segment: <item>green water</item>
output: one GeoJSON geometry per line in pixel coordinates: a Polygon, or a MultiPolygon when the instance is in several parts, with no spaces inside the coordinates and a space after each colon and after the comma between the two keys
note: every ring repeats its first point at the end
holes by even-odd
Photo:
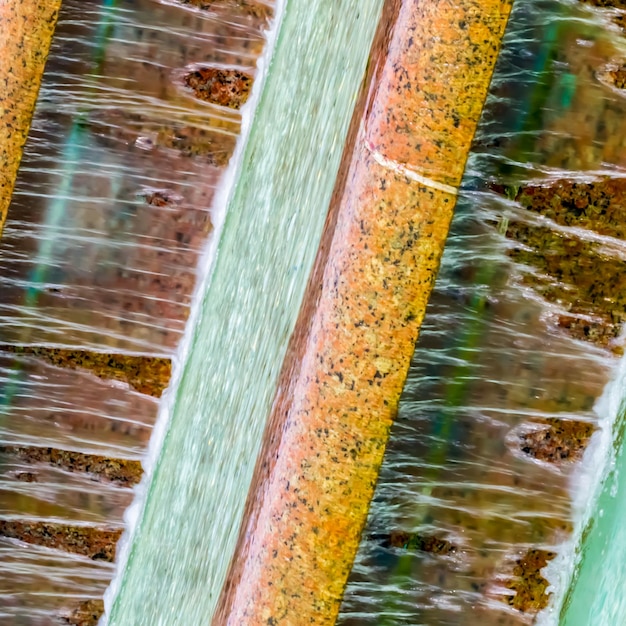
{"type": "MultiPolygon", "coordinates": [[[[561,626],[618,626],[626,623],[626,595],[624,587],[626,580],[626,450],[624,446],[624,414],[625,410],[624,389],[626,382],[626,362],[622,360],[619,372],[612,384],[608,386],[603,401],[608,413],[614,416],[613,434],[614,440],[606,467],[606,475],[581,543],[575,575],[562,610],[560,622],[561,626]]],[[[603,467],[598,467],[596,471],[602,471],[603,467]]]]}
{"type": "Polygon", "coordinates": [[[200,312],[160,455],[110,614],[110,625],[198,624],[210,621],[235,544],[248,488],[282,362],[317,248],[359,86],[362,81],[373,36],[380,14],[383,0],[314,0],[287,3],[270,67],[246,147],[235,191],[231,197],[210,282],[199,303],[200,312]]]}

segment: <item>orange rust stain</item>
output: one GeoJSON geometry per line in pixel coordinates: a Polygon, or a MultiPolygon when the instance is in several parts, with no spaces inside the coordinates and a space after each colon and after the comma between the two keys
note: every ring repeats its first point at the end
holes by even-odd
{"type": "Polygon", "coordinates": [[[404,0],[393,14],[395,21],[382,27],[386,36],[383,57],[373,59],[369,99],[357,115],[365,113],[355,136],[353,153],[345,155],[339,191],[331,208],[320,252],[292,341],[248,503],[238,548],[213,624],[334,624],[362,530],[426,305],[436,276],[465,163],[491,77],[512,2],[504,0],[404,0]]]}
{"type": "Polygon", "coordinates": [[[10,0],[0,3],[0,81],[2,87],[2,99],[0,103],[0,236],[5,222],[23,149],[27,138],[45,64],[62,0],[10,0]]]}

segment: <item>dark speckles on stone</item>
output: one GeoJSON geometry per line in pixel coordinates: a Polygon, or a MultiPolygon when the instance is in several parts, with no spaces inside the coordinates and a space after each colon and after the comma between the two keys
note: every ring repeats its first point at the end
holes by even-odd
{"type": "Polygon", "coordinates": [[[93,560],[100,560],[110,562],[114,560],[117,542],[122,533],[122,529],[104,529],[88,526],[78,526],[53,522],[29,521],[6,519],[0,521],[0,536],[19,540],[24,542],[71,553],[86,556],[93,560]]]}
{"type": "Polygon", "coordinates": [[[71,369],[81,369],[86,370],[103,379],[111,379],[125,382],[138,391],[159,398],[169,381],[171,374],[171,362],[169,358],[100,353],[83,350],[77,350],[50,348],[34,346],[22,346],[0,345],[0,351],[12,353],[23,356],[40,358],[53,365],[71,369]]]}
{"type": "MultiPolygon", "coordinates": [[[[31,464],[52,466],[71,472],[84,472],[96,479],[108,481],[127,486],[133,486],[139,482],[143,472],[141,464],[138,460],[118,459],[97,455],[46,447],[24,446],[0,446],[0,455],[16,457],[22,461],[31,464]]],[[[19,480],[24,480],[21,475],[34,477],[32,481],[37,480],[36,474],[30,472],[23,472],[15,478],[19,480]]]]}

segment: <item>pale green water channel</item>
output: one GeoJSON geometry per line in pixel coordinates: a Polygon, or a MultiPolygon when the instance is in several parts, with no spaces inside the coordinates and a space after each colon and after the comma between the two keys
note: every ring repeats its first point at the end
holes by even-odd
{"type": "Polygon", "coordinates": [[[281,365],[318,245],[347,131],[382,5],[380,0],[317,0],[287,3],[270,68],[245,151],[235,190],[230,200],[214,266],[200,305],[200,311],[154,474],[134,536],[117,597],[113,601],[109,623],[113,625],[201,624],[212,614],[237,538],[243,507],[281,365]]]}

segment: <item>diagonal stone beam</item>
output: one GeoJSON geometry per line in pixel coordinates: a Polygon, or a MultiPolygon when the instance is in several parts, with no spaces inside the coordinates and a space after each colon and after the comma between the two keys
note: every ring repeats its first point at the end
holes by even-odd
{"type": "Polygon", "coordinates": [[[61,5],[61,0],[3,0],[0,4],[0,209],[0,236],[5,222],[24,146],[27,138],[44,68],[61,5]]]}

